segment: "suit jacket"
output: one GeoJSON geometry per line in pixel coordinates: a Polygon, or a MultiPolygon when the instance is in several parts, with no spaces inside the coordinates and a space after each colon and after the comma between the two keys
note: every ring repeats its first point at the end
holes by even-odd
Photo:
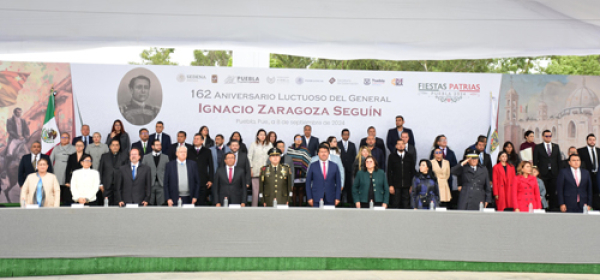
{"type": "MultiPolygon", "coordinates": [[[[163,132],[161,135],[162,153],[168,156],[170,155],[170,149],[172,144],[171,139],[169,135],[163,132]]],[[[156,133],[154,133],[150,135],[149,139],[149,143],[153,143],[156,138],[156,133]]]]}
{"type": "Polygon", "coordinates": [[[116,186],[115,199],[116,203],[122,202],[129,204],[131,203],[140,204],[145,201],[150,202],[150,192],[153,181],[152,180],[150,167],[145,165],[140,162],[138,165],[136,172],[136,178],[133,180],[132,173],[132,169],[130,164],[121,166],[119,169],[120,173],[120,178],[117,182],[116,186]]]}
{"type": "Polygon", "coordinates": [[[243,170],[246,177],[244,181],[246,185],[251,185],[251,170],[250,165],[247,154],[240,151],[238,151],[237,161],[235,165],[237,167],[241,167],[243,170]]]}
{"type": "Polygon", "coordinates": [[[224,199],[227,196],[229,204],[239,204],[247,202],[247,190],[246,185],[251,184],[247,179],[251,177],[246,172],[246,170],[249,172],[250,168],[245,170],[240,166],[235,166],[232,181],[233,182],[229,183],[227,166],[223,166],[218,169],[215,175],[215,180],[213,186],[211,187],[212,191],[212,196],[216,199],[216,203],[223,205],[224,199]]]}
{"type": "MultiPolygon", "coordinates": [[[[22,187],[28,175],[36,172],[36,168],[33,166],[32,161],[32,154],[25,154],[21,159],[18,169],[18,184],[22,187]]],[[[53,173],[53,166],[49,156],[44,154],[41,154],[39,159],[44,158],[47,160],[48,164],[48,171],[46,172],[53,173]]]]}
{"type": "MultiPolygon", "coordinates": [[[[220,164],[218,160],[217,149],[216,145],[209,148],[210,152],[211,150],[213,162],[214,168],[214,172],[215,174],[217,170],[220,166],[224,166],[226,164],[222,163],[220,164]]],[[[227,154],[226,153],[230,152],[230,148],[228,146],[224,145],[223,146],[223,155],[227,154]]]]}
{"type": "MultiPolygon", "coordinates": [[[[6,128],[9,135],[9,141],[13,139],[17,139],[18,138],[18,134],[16,122],[14,117],[12,117],[7,120],[6,128]]],[[[28,137],[30,136],[30,132],[29,128],[25,119],[21,118],[21,122],[22,136],[24,137],[28,137]]]]}
{"type": "Polygon", "coordinates": [[[354,143],[348,140],[348,150],[344,150],[343,141],[338,141],[338,147],[341,151],[340,156],[345,173],[345,180],[343,183],[345,187],[349,187],[352,180],[352,176],[353,164],[357,155],[357,151],[356,147],[354,143]]]}
{"type": "MultiPolygon", "coordinates": [[[[386,150],[379,149],[376,145],[371,151],[371,155],[375,158],[378,164],[379,168],[386,170],[385,151],[386,150]]],[[[414,168],[414,163],[413,165],[413,170],[414,168]]]]}
{"type": "Polygon", "coordinates": [[[580,212],[577,201],[577,197],[579,196],[581,204],[586,204],[591,207],[592,203],[592,183],[590,174],[587,170],[580,168],[581,172],[581,175],[579,187],[577,185],[571,168],[564,168],[559,171],[556,184],[558,200],[558,204],[561,205],[565,204],[568,212],[580,212]]]}
{"type": "Polygon", "coordinates": [[[552,143],[552,151],[550,156],[548,156],[544,143],[540,143],[535,146],[533,152],[533,164],[538,167],[540,174],[540,178],[545,179],[549,179],[552,177],[556,178],[559,172],[561,156],[560,153],[560,147],[556,144],[552,143]],[[550,164],[551,170],[547,169],[550,164]]]}
{"type": "Polygon", "coordinates": [[[213,182],[214,180],[214,166],[213,162],[212,153],[209,148],[203,147],[201,148],[199,154],[193,146],[192,149],[188,149],[187,160],[191,160],[196,162],[198,170],[198,173],[200,177],[200,189],[206,189],[206,184],[208,181],[213,182]]]}
{"type": "MultiPolygon", "coordinates": [[[[579,155],[583,164],[582,163],[581,168],[585,169],[592,173],[594,166],[592,163],[592,159],[591,157],[587,146],[577,149],[579,155]]],[[[594,147],[596,155],[595,163],[600,167],[600,161],[599,163],[600,157],[600,148],[596,147],[594,147]]]]}
{"type": "MultiPolygon", "coordinates": [[[[172,161],[177,159],[176,152],[177,149],[179,145],[178,143],[173,143],[169,149],[169,152],[168,157],[169,155],[169,160],[172,161]]],[[[189,154],[190,149],[193,149],[193,147],[191,144],[185,143],[185,145],[187,148],[189,154]]]]}
{"type": "MultiPolygon", "coordinates": [[[[87,141],[83,141],[84,143],[84,148],[88,148],[86,147],[89,146],[87,145],[95,143],[93,142],[93,138],[90,134],[89,136],[88,134],[87,141]]],[[[74,138],[73,139],[71,144],[74,146],[76,142],[82,140],[83,136],[78,136],[74,138]]]]}
{"type": "MultiPolygon", "coordinates": [[[[60,207],[60,185],[55,175],[48,172],[42,179],[42,186],[44,191],[42,197],[42,207],[60,207]]],[[[28,174],[24,184],[21,189],[20,201],[26,200],[25,204],[34,204],[34,200],[37,200],[36,195],[37,190],[37,186],[39,179],[36,173],[28,174]]]]}
{"type": "Polygon", "coordinates": [[[342,188],[341,173],[336,163],[329,161],[326,179],[325,180],[319,161],[310,164],[307,172],[306,181],[306,185],[307,201],[313,199],[313,207],[319,207],[320,200],[323,199],[325,205],[335,205],[335,200],[340,200],[342,188]]]}
{"type": "Polygon", "coordinates": [[[140,161],[142,161],[145,155],[152,153],[152,149],[150,142],[151,143],[149,140],[146,144],[146,149],[145,153],[144,151],[141,140],[140,141],[134,142],[131,147],[132,149],[134,148],[138,148],[140,151],[141,152],[140,157],[140,161]]]}
{"type": "MultiPolygon", "coordinates": [[[[341,181],[342,183],[345,182],[345,170],[343,166],[343,164],[340,157],[336,155],[331,154],[329,158],[329,160],[335,163],[336,163],[337,167],[340,171],[341,181]]],[[[311,163],[319,161],[319,157],[317,156],[313,156],[311,160],[311,163]]],[[[310,168],[310,164],[308,168],[309,170],[310,168]]],[[[344,186],[345,185],[340,186],[343,188],[344,186]]]]}
{"type": "Polygon", "coordinates": [[[410,188],[412,184],[412,180],[415,174],[415,160],[413,159],[411,154],[405,151],[401,161],[399,156],[396,149],[394,152],[389,154],[388,160],[387,181],[390,186],[394,186],[395,189],[406,188],[410,188]]]}
{"type": "MultiPolygon", "coordinates": [[[[455,153],[448,147],[446,147],[446,155],[444,159],[446,159],[450,164],[450,168],[451,168],[458,164],[458,162],[455,153]]],[[[448,179],[448,184],[450,189],[452,189],[452,186],[453,178],[451,175],[448,179]]],[[[430,160],[433,160],[434,158],[434,153],[435,149],[432,149],[430,155],[430,160]]]]}
{"type": "MultiPolygon", "coordinates": [[[[120,144],[120,151],[126,151],[128,154],[131,146],[130,138],[128,134],[129,133],[124,132],[126,133],[121,133],[120,137],[116,140],[119,140],[120,144]]],[[[107,144],[110,148],[110,143],[111,143],[113,139],[109,133],[107,136],[107,138],[105,144],[107,144]]]]}
{"type": "MultiPolygon", "coordinates": [[[[397,142],[400,138],[396,126],[388,131],[387,138],[387,147],[390,152],[391,153],[396,151],[396,147],[395,147],[397,142]]],[[[415,144],[414,137],[412,130],[408,128],[404,127],[402,132],[407,132],[409,135],[409,146],[413,146],[413,148],[415,144]]]]}
{"type": "MultiPolygon", "coordinates": [[[[177,169],[178,160],[174,160],[167,163],[165,168],[164,177],[164,189],[165,201],[172,199],[174,203],[177,203],[179,196],[178,167],[177,169]]],[[[200,177],[198,173],[198,167],[194,161],[186,160],[186,164],[188,180],[188,187],[190,195],[193,198],[199,199],[200,197],[204,197],[204,191],[200,187],[200,177]]]]}
{"type": "MultiPolygon", "coordinates": [[[[382,152],[384,157],[385,157],[385,153],[386,147],[384,142],[382,138],[376,137],[375,147],[379,148],[382,152]]],[[[367,146],[366,139],[368,138],[364,137],[366,138],[362,138],[358,147],[367,146]]],[[[394,145],[394,151],[395,149],[395,143],[394,145]]]]}
{"type": "Polygon", "coordinates": [[[158,167],[155,163],[154,156],[151,154],[145,157],[142,161],[143,164],[149,166],[151,170],[152,186],[157,180],[160,187],[164,187],[164,177],[167,163],[169,162],[168,156],[162,153],[159,156],[159,160],[158,167]]]}
{"type": "Polygon", "coordinates": [[[416,165],[418,161],[419,161],[419,159],[417,155],[417,151],[414,145],[410,145],[410,143],[406,148],[405,150],[411,155],[415,162],[416,165]]]}
{"type": "Polygon", "coordinates": [[[98,170],[100,175],[100,185],[104,185],[104,198],[109,197],[113,195],[116,190],[112,187],[114,183],[115,186],[120,179],[121,172],[119,170],[121,166],[129,166],[129,158],[126,152],[118,152],[116,156],[117,157],[116,162],[113,162],[113,153],[109,151],[101,156],[100,163],[98,170]]]}
{"type": "Polygon", "coordinates": [[[306,142],[306,138],[303,134],[302,139],[302,145],[307,148],[310,152],[310,155],[313,156],[317,155],[317,152],[319,144],[319,140],[317,137],[313,136],[311,136],[310,141],[311,142],[307,144],[306,142]]]}
{"type": "MultiPolygon", "coordinates": [[[[368,203],[369,193],[370,184],[371,184],[370,174],[366,171],[362,170],[358,172],[356,177],[352,186],[352,195],[355,203],[360,202],[364,203],[368,203]]],[[[389,205],[389,187],[385,172],[381,169],[376,170],[372,173],[373,182],[374,202],[378,202],[383,203],[389,205]]]]}

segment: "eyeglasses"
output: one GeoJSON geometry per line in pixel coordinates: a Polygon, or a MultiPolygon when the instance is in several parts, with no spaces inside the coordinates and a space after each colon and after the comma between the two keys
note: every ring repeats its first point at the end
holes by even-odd
{"type": "Polygon", "coordinates": [[[69,139],[69,137],[61,137],[61,139],[69,139]]]}
{"type": "Polygon", "coordinates": [[[143,133],[140,134],[142,135],[149,135],[149,133],[145,132],[143,133]]]}
{"type": "Polygon", "coordinates": [[[435,154],[442,154],[442,152],[440,151],[436,152],[433,153],[435,154]]]}
{"type": "Polygon", "coordinates": [[[551,135],[546,135],[543,137],[547,138],[551,138],[553,136],[551,135]]]}

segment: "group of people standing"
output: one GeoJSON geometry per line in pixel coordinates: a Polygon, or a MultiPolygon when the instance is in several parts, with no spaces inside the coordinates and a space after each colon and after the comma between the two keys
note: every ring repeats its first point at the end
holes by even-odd
{"type": "Polygon", "coordinates": [[[534,144],[531,131],[524,134],[526,142],[521,145],[521,150],[532,149],[533,160],[522,160],[512,143],[506,141],[494,167],[486,150],[487,137],[479,136],[475,144],[467,148],[460,163],[444,135],[437,135],[428,158],[418,160],[413,131],[404,126],[404,117],[396,116],[396,127],[389,130],[385,141],[377,136],[375,128],[370,126],[358,147],[349,140],[350,130],[342,129],[340,141],[334,135],[321,142],[312,133],[312,126],[306,125],[302,134],[295,135],[289,147],[272,131],[258,130],[248,148],[239,132],[232,133],[227,143],[221,133],[211,139],[208,126],[202,126],[188,144],[186,131],[179,131],[173,144],[161,121],[157,122],[152,135],[145,127],[139,130],[140,141],[132,143],[120,120],[115,120],[110,133],[103,143],[101,134],[97,132],[90,136],[90,126],[82,125],[81,136],[73,138],[66,132],[60,134],[61,141],[48,156],[40,154],[41,145],[38,141],[31,146],[31,154],[23,156],[19,168],[19,184],[22,188],[21,201],[47,207],[76,203],[94,205],[108,204],[122,206],[127,204],[172,206],[178,203],[221,206],[228,204],[271,206],[278,203],[299,206],[333,205],[366,208],[371,205],[399,209],[426,209],[440,207],[463,210],[476,210],[482,207],[494,207],[499,211],[524,211],[543,208],[580,213],[584,207],[590,207],[598,194],[596,182],[599,149],[595,147],[595,136],[588,135],[588,146],[575,151],[565,163],[561,160],[559,146],[551,142],[551,132],[544,131],[544,143],[534,144]],[[580,168],[582,161],[588,168],[580,168]]]}

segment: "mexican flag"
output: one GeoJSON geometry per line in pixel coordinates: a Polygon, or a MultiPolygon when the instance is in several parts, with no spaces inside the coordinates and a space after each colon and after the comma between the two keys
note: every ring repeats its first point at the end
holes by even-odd
{"type": "Polygon", "coordinates": [[[55,145],[60,144],[60,135],[57,124],[55,116],[55,99],[56,91],[52,87],[51,92],[49,98],[48,103],[41,135],[41,143],[42,148],[41,153],[47,154],[51,152],[55,145]]]}

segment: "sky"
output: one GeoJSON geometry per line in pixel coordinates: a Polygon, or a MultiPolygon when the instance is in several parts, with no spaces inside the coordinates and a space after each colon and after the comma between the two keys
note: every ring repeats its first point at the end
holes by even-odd
{"type": "MultiPolygon", "coordinates": [[[[0,61],[24,61],[47,62],[60,62],[71,63],[94,64],[129,64],[130,61],[141,62],[140,53],[144,50],[150,47],[108,47],[102,48],[62,52],[31,53],[9,54],[0,54],[0,61]]],[[[176,62],[180,65],[185,66],[189,66],[191,62],[194,58],[193,53],[194,48],[186,48],[180,47],[175,49],[175,52],[171,56],[172,61],[176,62]]]]}

